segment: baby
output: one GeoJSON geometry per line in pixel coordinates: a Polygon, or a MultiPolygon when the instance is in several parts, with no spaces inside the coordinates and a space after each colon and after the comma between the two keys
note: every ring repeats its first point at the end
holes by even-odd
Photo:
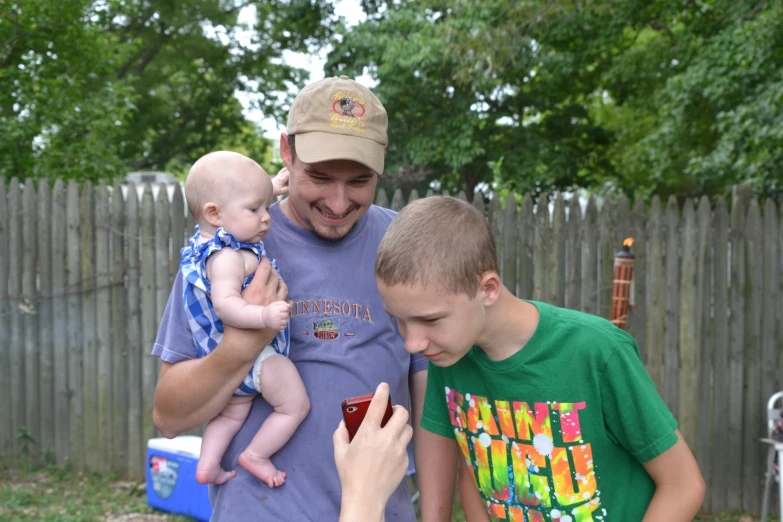
{"type": "MultiPolygon", "coordinates": [[[[202,156],[190,169],[185,185],[186,200],[197,225],[189,246],[182,249],[181,273],[184,280],[184,298],[186,312],[200,358],[206,356],[218,345],[223,335],[223,323],[239,328],[270,328],[280,331],[275,339],[263,349],[250,371],[220,414],[209,422],[204,433],[196,477],[199,483],[223,484],[237,473],[221,469],[221,459],[229,444],[246,419],[256,395],[260,393],[274,409],[238,460],[240,465],[271,487],[283,485],[286,475],[274,466],[269,458],[286,443],[309,412],[310,404],[304,385],[293,363],[288,359],[289,341],[288,321],[291,304],[281,301],[265,306],[252,305],[243,300],[240,293],[250,282],[259,263],[266,254],[262,240],[270,230],[271,220],[268,210],[277,195],[283,193],[287,176],[281,173],[273,183],[268,174],[254,161],[238,153],[219,151],[202,156]]],[[[278,270],[274,260],[270,259],[272,266],[278,270]]]]}

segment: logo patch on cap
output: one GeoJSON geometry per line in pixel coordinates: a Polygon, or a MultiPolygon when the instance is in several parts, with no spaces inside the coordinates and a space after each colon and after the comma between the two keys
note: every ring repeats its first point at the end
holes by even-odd
{"type": "Polygon", "coordinates": [[[347,129],[354,132],[365,132],[365,123],[364,118],[366,114],[366,103],[363,97],[355,96],[351,91],[337,91],[331,95],[332,104],[330,118],[330,128],[347,129]]]}

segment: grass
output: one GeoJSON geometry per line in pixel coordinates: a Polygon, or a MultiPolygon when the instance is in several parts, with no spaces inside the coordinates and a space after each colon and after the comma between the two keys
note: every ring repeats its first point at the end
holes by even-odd
{"type": "MultiPolygon", "coordinates": [[[[114,477],[102,477],[93,473],[78,472],[66,467],[49,466],[32,469],[28,466],[12,469],[5,469],[0,461],[0,520],[10,522],[107,522],[123,515],[139,514],[138,518],[126,516],[125,520],[165,520],[169,522],[188,522],[190,518],[170,515],[165,517],[147,505],[145,483],[119,480],[114,477]],[[142,518],[142,514],[153,515],[157,513],[156,517],[142,518]]],[[[738,513],[725,513],[698,517],[697,522],[757,522],[759,519],[738,513]]],[[[453,522],[465,522],[459,502],[455,501],[453,522]]]]}
{"type": "MultiPolygon", "coordinates": [[[[0,469],[0,520],[11,522],[105,522],[121,515],[135,514],[154,514],[154,510],[147,505],[145,483],[118,480],[113,477],[102,477],[94,473],[76,472],[67,467],[50,466],[34,469],[24,466],[20,469],[0,469]]],[[[170,522],[187,522],[192,518],[169,516],[164,519],[170,522]]]]}

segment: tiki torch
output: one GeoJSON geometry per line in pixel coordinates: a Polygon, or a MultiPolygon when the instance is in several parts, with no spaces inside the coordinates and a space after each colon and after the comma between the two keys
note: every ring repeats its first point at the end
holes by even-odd
{"type": "Polygon", "coordinates": [[[624,240],[622,248],[615,256],[613,289],[611,315],[611,322],[620,328],[624,330],[626,325],[633,275],[634,264],[635,258],[630,249],[633,244],[633,238],[628,238],[624,240]]]}

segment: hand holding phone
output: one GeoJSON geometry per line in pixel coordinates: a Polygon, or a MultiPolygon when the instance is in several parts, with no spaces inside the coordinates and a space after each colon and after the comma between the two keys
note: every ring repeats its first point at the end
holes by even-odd
{"type": "Polygon", "coordinates": [[[390,393],[388,384],[380,383],[371,402],[366,398],[374,395],[348,399],[343,404],[344,417],[356,425],[361,434],[350,443],[347,421],[341,422],[333,435],[335,463],[342,488],[342,520],[382,520],[385,505],[406,474],[409,462],[407,448],[411,440],[413,431],[409,423],[409,412],[400,405],[392,407],[389,398],[390,393]],[[358,428],[366,412],[368,425],[358,428]]]}
{"type": "MultiPolygon", "coordinates": [[[[342,410],[345,423],[349,436],[349,440],[353,440],[354,437],[365,417],[370,404],[375,393],[363,395],[346,399],[342,403],[342,410]]],[[[392,405],[390,397],[389,397],[384,415],[381,422],[381,427],[384,427],[393,414],[392,405]]]]}

